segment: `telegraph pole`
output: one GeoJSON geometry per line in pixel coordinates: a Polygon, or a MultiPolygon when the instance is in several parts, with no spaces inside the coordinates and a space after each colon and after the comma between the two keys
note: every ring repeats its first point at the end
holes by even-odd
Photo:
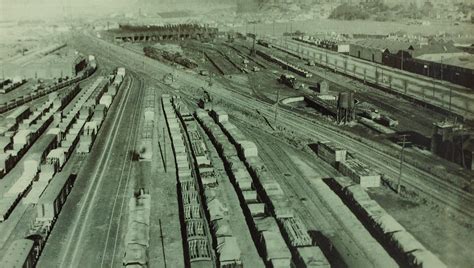
{"type": "Polygon", "coordinates": [[[404,158],[403,158],[405,147],[408,143],[409,144],[411,143],[406,141],[406,136],[407,138],[408,134],[403,134],[402,136],[401,134],[402,140],[401,144],[402,146],[400,154],[400,161],[399,174],[397,186],[397,194],[400,194],[401,186],[402,170],[404,158]]]}
{"type": "Polygon", "coordinates": [[[164,245],[164,241],[163,237],[164,238],[163,234],[162,229],[161,219],[159,219],[160,233],[160,237],[162,246],[162,250],[164,265],[165,268],[167,267],[166,260],[165,249],[164,245]]]}
{"type": "Polygon", "coordinates": [[[279,100],[279,91],[280,91],[278,87],[277,92],[277,97],[275,105],[275,112],[274,121],[275,127],[276,129],[277,117],[278,106],[279,100]]]}
{"type": "Polygon", "coordinates": [[[164,159],[164,171],[167,172],[167,166],[166,151],[166,141],[165,128],[163,128],[163,143],[164,159]]]}

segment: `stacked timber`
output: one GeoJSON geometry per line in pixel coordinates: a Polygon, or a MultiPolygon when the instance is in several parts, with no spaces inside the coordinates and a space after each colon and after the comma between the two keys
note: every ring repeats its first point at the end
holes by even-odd
{"type": "Polygon", "coordinates": [[[237,238],[234,235],[229,221],[228,204],[226,204],[225,193],[222,185],[219,184],[218,177],[221,178],[216,172],[215,168],[210,159],[209,151],[199,130],[198,124],[193,117],[189,116],[184,104],[179,98],[174,98],[173,103],[179,118],[181,118],[186,133],[189,138],[190,143],[199,182],[202,186],[201,191],[204,197],[203,204],[206,209],[212,237],[215,251],[217,255],[220,267],[242,267],[241,252],[237,242],[237,238]]]}
{"type": "Polygon", "coordinates": [[[196,174],[192,168],[192,161],[189,157],[186,141],[185,131],[179,119],[173,106],[172,97],[166,94],[162,94],[162,105],[170,137],[176,164],[176,170],[178,181],[178,194],[181,200],[182,228],[185,233],[185,237],[186,251],[189,258],[186,262],[189,267],[204,265],[204,267],[209,267],[213,265],[213,259],[214,253],[211,248],[212,244],[209,235],[209,227],[206,220],[202,202],[199,193],[199,183],[196,182],[196,174]]]}

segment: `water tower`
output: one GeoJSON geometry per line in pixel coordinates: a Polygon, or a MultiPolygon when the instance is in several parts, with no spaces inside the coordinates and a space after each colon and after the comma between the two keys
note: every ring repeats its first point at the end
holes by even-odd
{"type": "Polygon", "coordinates": [[[341,92],[338,97],[337,106],[337,112],[336,119],[338,123],[342,123],[345,124],[354,120],[355,120],[355,104],[354,93],[352,92],[341,92]]]}

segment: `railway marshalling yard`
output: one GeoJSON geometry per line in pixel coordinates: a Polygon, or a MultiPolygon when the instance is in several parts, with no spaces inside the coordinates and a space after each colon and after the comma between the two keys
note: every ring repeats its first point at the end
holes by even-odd
{"type": "MultiPolygon", "coordinates": [[[[164,59],[158,60],[144,56],[143,48],[151,43],[124,43],[96,37],[96,33],[76,33],[67,44],[85,55],[93,55],[97,65],[95,71],[79,81],[80,88],[73,94],[69,88],[58,89],[54,96],[34,99],[35,107],[50,102],[42,114],[45,126],[29,144],[14,166],[0,180],[2,198],[8,197],[18,180],[28,175],[30,161],[37,160],[37,170],[0,225],[0,260],[28,257],[38,267],[165,267],[242,265],[248,267],[288,267],[292,262],[295,267],[468,267],[473,263],[473,217],[472,172],[433,154],[421,145],[407,146],[403,150],[403,163],[400,169],[401,136],[415,132],[430,137],[434,123],[455,117],[457,110],[446,112],[445,106],[434,108],[437,99],[427,97],[425,103],[384,90],[384,82],[355,79],[322,62],[309,67],[302,51],[291,51],[291,46],[281,42],[269,47],[244,40],[203,42],[194,40],[169,41],[197,64],[198,68],[188,69],[164,59]],[[317,105],[321,93],[312,89],[323,79],[328,86],[327,97],[353,91],[359,107],[369,106],[397,120],[399,125],[387,126],[355,120],[346,124],[338,123],[330,111],[317,105]],[[292,72],[258,54],[251,54],[253,48],[310,71],[311,77],[296,76],[305,88],[295,89],[277,81],[282,74],[292,72]],[[16,241],[26,238],[34,243],[34,254],[20,254],[16,248],[9,250],[16,241]],[[48,153],[66,146],[71,149],[58,158],[48,153]],[[49,179],[40,179],[49,170],[55,170],[49,179]],[[84,152],[81,145],[88,140],[90,148],[84,152]],[[33,189],[45,182],[42,193],[33,189]],[[351,170],[349,162],[359,166],[351,170]],[[51,212],[47,201],[54,204],[51,212]],[[66,143],[70,136],[75,142],[66,143]]],[[[462,107],[455,99],[465,93],[460,89],[453,94],[453,107],[462,107]]],[[[4,120],[22,106],[3,113],[4,120]]],[[[470,125],[469,109],[462,115],[470,125]]]]}

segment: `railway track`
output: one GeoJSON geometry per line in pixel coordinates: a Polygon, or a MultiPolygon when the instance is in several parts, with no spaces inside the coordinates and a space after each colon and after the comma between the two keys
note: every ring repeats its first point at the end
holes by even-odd
{"type": "Polygon", "coordinates": [[[252,57],[247,54],[246,54],[234,46],[233,46],[229,44],[223,44],[226,46],[236,52],[238,56],[239,56],[243,59],[247,59],[249,60],[263,69],[267,69],[267,66],[258,61],[253,57],[252,57]]]}
{"type": "MultiPolygon", "coordinates": [[[[357,60],[351,59],[355,65],[365,65],[364,69],[369,70],[366,81],[371,84],[385,91],[395,95],[401,96],[415,102],[422,103],[426,106],[430,107],[435,110],[454,116],[464,118],[468,118],[472,117],[472,110],[469,109],[473,99],[471,95],[467,93],[464,87],[455,85],[451,83],[434,79],[417,74],[412,73],[406,74],[406,72],[381,65],[369,65],[362,60],[357,60]],[[383,72],[383,69],[388,77],[396,78],[400,76],[407,76],[403,78],[409,83],[410,79],[416,79],[419,83],[423,84],[421,91],[413,91],[401,88],[395,84],[389,85],[389,83],[380,81],[381,79],[373,77],[383,72]],[[451,89],[456,88],[457,90],[452,91],[452,109],[448,111],[445,98],[449,93],[451,89]],[[434,87],[438,94],[435,94],[434,87]]],[[[305,43],[294,40],[286,40],[293,48],[286,48],[288,54],[293,52],[298,55],[294,46],[297,46],[302,49],[308,51],[307,58],[309,55],[309,51],[319,54],[325,53],[319,48],[305,43]]],[[[335,52],[331,51],[326,53],[331,58],[335,61],[341,60],[340,56],[335,52]]],[[[342,68],[333,66],[333,69],[338,69],[338,72],[343,73],[342,68]]],[[[353,78],[360,81],[361,77],[359,74],[358,78],[353,78]]],[[[329,62],[328,67],[333,64],[329,62]]]]}
{"type": "MultiPolygon", "coordinates": [[[[376,167],[386,176],[394,179],[398,177],[398,166],[394,167],[388,163],[398,163],[399,159],[382,151],[382,150],[347,135],[341,134],[341,130],[311,119],[305,118],[301,115],[285,108],[280,108],[279,119],[280,123],[290,129],[297,129],[304,136],[319,140],[330,140],[334,142],[350,149],[354,152],[358,152],[357,157],[364,162],[376,167]]],[[[461,215],[466,216],[470,219],[474,218],[474,207],[471,206],[474,200],[473,195],[453,186],[441,179],[415,167],[408,163],[404,163],[404,174],[401,180],[403,184],[411,187],[434,200],[438,204],[446,205],[451,208],[457,213],[461,215]],[[428,188],[425,184],[426,180],[421,181],[412,178],[430,178],[429,182],[433,187],[428,188]]],[[[222,90],[208,89],[215,94],[231,103],[236,104],[247,110],[254,111],[257,107],[262,114],[268,117],[273,115],[274,111],[271,105],[265,102],[243,95],[240,91],[229,84],[226,88],[226,92],[222,92],[222,90]]]]}
{"type": "MultiPolygon", "coordinates": [[[[406,102],[410,101],[397,99],[395,95],[381,91],[381,90],[365,85],[361,82],[349,78],[343,74],[333,74],[337,76],[327,75],[322,75],[322,73],[330,72],[333,73],[333,69],[316,66],[313,66],[310,70],[308,67],[307,71],[313,74],[317,78],[326,80],[339,89],[346,91],[353,91],[354,87],[357,91],[355,92],[360,92],[364,95],[357,97],[359,98],[374,104],[384,110],[391,113],[395,111],[399,114],[398,117],[408,118],[412,123],[413,121],[417,124],[426,128],[431,128],[433,122],[442,120],[446,117],[439,115],[436,119],[416,116],[417,117],[412,117],[413,113],[402,108],[395,103],[406,102]],[[373,90],[367,95],[367,88],[373,90]],[[394,102],[385,100],[393,98],[394,102]],[[432,122],[428,121],[433,120],[432,122]]],[[[297,65],[301,64],[301,59],[289,53],[288,56],[287,61],[293,64],[297,65]]],[[[432,111],[420,106],[420,109],[427,110],[423,113],[434,116],[432,111]]],[[[287,53],[278,50],[278,54],[287,54],[287,53]]]]}
{"type": "MultiPolygon", "coordinates": [[[[285,192],[297,197],[305,196],[307,199],[296,208],[307,227],[316,225],[317,230],[323,233],[333,244],[337,251],[343,262],[350,267],[379,267],[390,262],[393,263],[392,259],[371,235],[367,231],[363,234],[357,233],[346,226],[342,220],[334,212],[321,198],[311,185],[311,181],[308,181],[298,168],[290,164],[291,160],[281,147],[277,146],[270,146],[268,142],[262,142],[262,137],[268,136],[265,140],[276,139],[270,135],[260,130],[256,136],[255,130],[245,129],[247,137],[253,137],[253,140],[259,149],[259,154],[264,160],[269,170],[284,188],[285,192]],[[288,173],[294,175],[292,180],[281,175],[288,173]],[[364,243],[370,243],[373,247],[368,248],[364,243]],[[383,261],[377,258],[388,258],[383,261]]],[[[321,171],[325,174],[332,174],[336,173],[332,168],[328,168],[321,165],[321,171]]]]}
{"type": "Polygon", "coordinates": [[[79,263],[78,259],[79,248],[81,247],[86,225],[90,216],[91,207],[96,198],[99,186],[104,177],[106,168],[110,161],[110,155],[113,148],[119,132],[119,125],[123,122],[123,118],[125,113],[125,106],[132,101],[129,97],[135,80],[131,80],[130,85],[122,90],[124,90],[122,98],[120,99],[119,108],[113,121],[113,129],[108,133],[106,146],[102,152],[98,161],[99,165],[97,169],[94,171],[93,178],[84,194],[84,202],[79,211],[78,216],[80,220],[76,221],[72,227],[71,234],[72,232],[71,238],[65,246],[64,254],[60,260],[61,265],[66,266],[77,266],[79,263]]]}
{"type": "MultiPolygon", "coordinates": [[[[129,186],[133,163],[129,154],[126,154],[122,165],[117,190],[116,190],[111,212],[111,216],[108,225],[104,249],[102,254],[100,267],[106,266],[106,258],[109,258],[110,267],[114,267],[114,263],[116,255],[117,246],[118,242],[121,242],[119,238],[124,208],[130,196],[126,194],[129,186]],[[113,243],[112,251],[109,248],[109,240],[112,239],[113,243]],[[111,231],[115,229],[115,232],[111,231]]],[[[141,127],[135,127],[137,128],[130,127],[127,136],[131,138],[128,139],[125,152],[129,152],[134,150],[141,127]]],[[[140,116],[142,113],[142,105],[134,105],[134,109],[132,118],[132,122],[140,122],[140,116]]],[[[141,103],[143,99],[145,89],[144,88],[144,82],[139,80],[139,90],[140,92],[135,103],[141,103]]]]}
{"type": "MultiPolygon", "coordinates": [[[[307,118],[303,118],[301,114],[284,108],[280,108],[279,117],[280,122],[287,128],[297,130],[302,130],[301,134],[309,138],[320,140],[330,140],[349,148],[354,152],[358,152],[357,156],[364,162],[372,166],[378,166],[378,169],[387,176],[393,179],[398,177],[398,165],[395,167],[389,163],[398,163],[400,159],[395,155],[391,155],[378,148],[369,144],[367,140],[354,138],[347,133],[341,134],[341,129],[307,118]]],[[[453,186],[441,179],[408,163],[404,163],[404,175],[401,180],[403,184],[412,188],[418,191],[423,195],[430,198],[436,203],[451,208],[451,211],[462,216],[466,216],[470,219],[474,218],[473,195],[453,186]],[[422,179],[418,178],[430,178],[430,180],[422,179]]],[[[251,97],[244,94],[230,83],[226,83],[225,91],[222,87],[214,87],[207,90],[230,103],[237,104],[244,109],[253,112],[258,108],[260,112],[267,116],[273,115],[274,111],[271,105],[267,103],[251,97]]]]}

